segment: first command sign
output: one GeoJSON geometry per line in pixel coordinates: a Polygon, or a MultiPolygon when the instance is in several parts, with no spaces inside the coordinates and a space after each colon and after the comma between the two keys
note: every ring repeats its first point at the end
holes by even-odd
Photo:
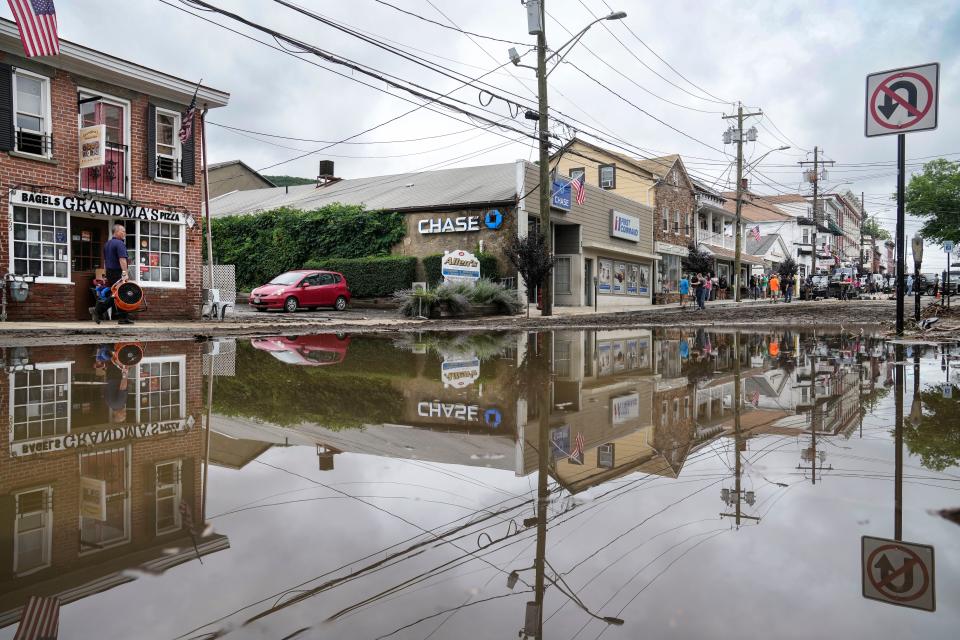
{"type": "Polygon", "coordinates": [[[936,129],[938,118],[938,97],[939,63],[886,71],[868,75],[866,81],[866,102],[865,135],[871,137],[936,129]]]}
{"type": "Polygon", "coordinates": [[[861,540],[862,552],[862,584],[864,597],[892,604],[930,611],[935,611],[935,581],[934,550],[932,546],[873,537],[864,535],[861,540]]]}

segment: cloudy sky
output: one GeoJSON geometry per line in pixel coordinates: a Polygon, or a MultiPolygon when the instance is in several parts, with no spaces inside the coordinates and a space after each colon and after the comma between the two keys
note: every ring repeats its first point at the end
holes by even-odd
{"type": "MultiPolygon", "coordinates": [[[[640,154],[681,153],[692,173],[729,188],[732,146],[722,144],[723,112],[731,113],[737,100],[766,114],[750,121],[759,129],[759,140],[747,149],[752,158],[787,143],[792,149],[767,155],[750,184],[761,193],[805,191],[796,162],[807,158],[816,144],[837,164],[827,182],[865,195],[867,208],[892,230],[896,210],[888,198],[895,188],[896,138],[864,138],[864,76],[870,72],[934,61],[941,62],[940,127],[935,131],[908,136],[907,153],[914,171],[930,155],[960,159],[960,125],[951,116],[960,102],[960,4],[948,1],[765,1],[752,3],[748,12],[735,1],[650,3],[607,0],[548,0],[547,39],[555,48],[597,16],[618,8],[630,14],[624,21],[597,24],[550,77],[550,100],[556,116],[582,132],[598,132],[640,154]]],[[[138,0],[126,2],[60,0],[57,4],[62,37],[231,92],[231,105],[210,115],[211,122],[295,139],[275,138],[211,127],[211,162],[238,158],[267,173],[315,177],[319,159],[334,159],[339,177],[359,177],[446,166],[467,166],[534,157],[527,138],[434,106],[396,118],[423,102],[380,81],[281,46],[269,36],[215,13],[200,11],[176,0],[138,0]],[[376,126],[375,130],[324,150],[319,149],[376,126]]],[[[527,34],[525,11],[517,0],[490,0],[481,4],[459,0],[389,0],[397,7],[439,23],[518,44],[467,35],[403,13],[377,0],[299,0],[300,5],[413,57],[446,67],[455,80],[268,0],[211,0],[213,4],[343,57],[443,93],[467,108],[513,128],[531,131],[525,120],[503,100],[486,95],[461,84],[503,64],[512,45],[523,54],[536,40],[527,34]]],[[[486,76],[492,92],[525,106],[534,104],[536,87],[532,70],[507,66],[486,76]]],[[[924,265],[940,266],[940,251],[924,265]]]]}

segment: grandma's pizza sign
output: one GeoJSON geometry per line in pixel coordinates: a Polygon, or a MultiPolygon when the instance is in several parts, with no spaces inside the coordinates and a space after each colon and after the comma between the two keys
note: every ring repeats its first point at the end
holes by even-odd
{"type": "Polygon", "coordinates": [[[28,206],[60,209],[75,213],[104,216],[106,217],[176,224],[185,224],[185,217],[182,213],[171,211],[165,211],[143,206],[95,199],[79,196],[65,196],[13,190],[10,193],[10,203],[15,206],[28,206]]]}

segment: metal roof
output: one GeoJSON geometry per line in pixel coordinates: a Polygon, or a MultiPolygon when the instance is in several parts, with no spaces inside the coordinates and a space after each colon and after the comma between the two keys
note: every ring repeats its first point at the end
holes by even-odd
{"type": "Polygon", "coordinates": [[[394,211],[427,209],[437,207],[463,207],[512,202],[516,199],[517,162],[500,164],[342,180],[323,186],[307,185],[271,188],[232,192],[211,200],[210,207],[213,218],[260,212],[282,207],[286,207],[308,211],[336,203],[363,206],[370,211],[385,210],[394,211]]]}

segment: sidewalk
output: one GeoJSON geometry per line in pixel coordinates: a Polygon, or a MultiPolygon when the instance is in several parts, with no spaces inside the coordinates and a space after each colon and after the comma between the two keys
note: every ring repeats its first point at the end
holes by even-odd
{"type": "MultiPolygon", "coordinates": [[[[606,308],[602,307],[595,311],[593,307],[581,307],[555,306],[553,310],[555,316],[607,315],[625,313],[633,313],[643,311],[660,311],[673,309],[680,310],[680,303],[653,305],[649,304],[611,307],[606,308]]],[[[713,308],[747,307],[774,304],[773,298],[759,299],[758,300],[746,299],[738,303],[734,300],[728,300],[707,302],[705,306],[707,311],[713,308]]],[[[694,312],[697,306],[693,300],[688,300],[683,308],[694,312]]],[[[531,306],[531,317],[541,317],[540,311],[531,306]]],[[[785,304],[782,298],[777,304],[785,304]]]]}

